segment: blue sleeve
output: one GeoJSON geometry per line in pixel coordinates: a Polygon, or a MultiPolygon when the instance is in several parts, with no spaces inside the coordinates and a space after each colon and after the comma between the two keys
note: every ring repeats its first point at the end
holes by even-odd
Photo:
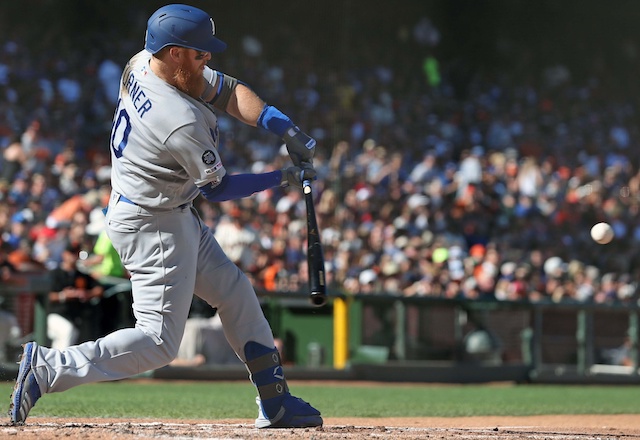
{"type": "Polygon", "coordinates": [[[204,197],[211,202],[219,202],[247,197],[257,192],[278,186],[280,186],[282,177],[282,171],[278,170],[272,172],[260,174],[247,174],[225,175],[219,185],[213,187],[209,184],[199,188],[204,197]]]}

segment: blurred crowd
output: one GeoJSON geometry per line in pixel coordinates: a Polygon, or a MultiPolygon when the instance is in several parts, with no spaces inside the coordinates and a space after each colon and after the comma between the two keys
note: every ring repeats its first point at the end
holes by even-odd
{"type": "MultiPolygon", "coordinates": [[[[417,17],[399,28],[392,36],[351,35],[349,56],[337,53],[335,58],[314,58],[301,39],[289,38],[286,46],[272,44],[276,37],[297,33],[284,22],[276,36],[243,35],[210,64],[248,83],[267,101],[279,107],[318,140],[315,191],[329,287],[331,292],[503,300],[616,302],[636,301],[640,251],[640,171],[636,152],[640,139],[638,129],[637,86],[622,91],[619,77],[598,58],[579,75],[568,65],[540,65],[524,50],[509,53],[512,68],[474,68],[455,58],[438,57],[440,33],[427,17],[417,17]],[[613,243],[598,246],[588,235],[592,224],[609,221],[616,233],[613,243]]],[[[81,41],[54,23],[35,38],[18,25],[0,27],[0,217],[1,257],[9,271],[56,270],[71,245],[89,259],[103,228],[100,212],[110,194],[109,131],[122,65],[141,47],[146,11],[131,15],[131,34],[118,34],[118,45],[105,46],[104,37],[90,33],[81,41]]],[[[306,291],[305,203],[298,189],[272,189],[241,200],[214,204],[198,199],[195,204],[229,256],[248,274],[259,291],[306,291]]],[[[260,172],[284,167],[290,162],[281,142],[266,131],[244,126],[225,115],[219,115],[222,159],[230,172],[260,172]]],[[[613,55],[632,73],[638,72],[635,48],[621,44],[613,55]]],[[[219,22],[221,39],[230,30],[219,22]]]]}

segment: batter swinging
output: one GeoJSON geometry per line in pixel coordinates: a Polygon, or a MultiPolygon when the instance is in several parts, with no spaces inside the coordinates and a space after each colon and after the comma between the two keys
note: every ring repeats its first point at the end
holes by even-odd
{"type": "Polygon", "coordinates": [[[206,65],[212,54],[224,50],[227,45],[216,38],[214,22],[206,12],[190,6],[173,4],[160,8],[148,20],[144,50],[134,56],[124,70],[110,141],[112,164],[112,192],[106,216],[107,232],[131,277],[135,327],[117,331],[97,340],[60,350],[44,347],[32,342],[25,344],[15,388],[11,397],[10,414],[12,423],[23,423],[42,394],[63,391],[82,384],[122,379],[167,365],[177,354],[194,292],[218,310],[227,338],[237,354],[245,363],[257,390],[259,411],[256,427],[307,427],[323,425],[321,415],[314,407],[289,393],[271,330],[248,279],[227,257],[191,204],[200,193],[211,202],[240,198],[276,186],[301,185],[301,177],[312,178],[316,175],[311,165],[316,142],[296,127],[288,117],[274,107],[267,105],[249,88],[228,75],[209,69],[206,65]],[[228,113],[246,124],[263,127],[284,139],[294,165],[286,169],[260,174],[227,174],[217,149],[219,140],[217,118],[211,106],[228,113]]]}

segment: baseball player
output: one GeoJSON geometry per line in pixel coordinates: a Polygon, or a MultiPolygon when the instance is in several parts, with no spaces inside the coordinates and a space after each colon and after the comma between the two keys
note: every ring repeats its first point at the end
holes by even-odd
{"type": "Polygon", "coordinates": [[[304,401],[290,394],[270,327],[248,278],[227,257],[191,204],[199,194],[211,202],[241,198],[272,187],[292,185],[301,187],[301,179],[316,177],[311,165],[316,143],[278,109],[265,103],[245,84],[230,76],[206,67],[212,53],[222,52],[227,45],[216,37],[214,20],[205,12],[192,6],[173,4],[158,9],[148,20],[144,50],[133,56],[124,69],[110,140],[112,164],[112,192],[106,215],[107,233],[131,277],[135,327],[116,331],[100,339],[60,350],[44,347],[32,342],[25,344],[15,388],[11,396],[10,415],[12,423],[23,423],[38,399],[46,393],[61,392],[81,384],[122,379],[169,364],[177,354],[194,293],[217,309],[228,341],[249,371],[251,380],[257,389],[259,413],[255,423],[258,428],[277,427],[310,427],[323,425],[320,412],[304,401]],[[261,174],[227,174],[218,150],[219,136],[215,109],[226,112],[246,124],[263,127],[284,139],[293,163],[290,168],[261,174]]]}

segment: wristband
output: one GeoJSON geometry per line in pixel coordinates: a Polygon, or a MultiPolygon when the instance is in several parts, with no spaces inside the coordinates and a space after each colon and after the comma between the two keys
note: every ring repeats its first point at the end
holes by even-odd
{"type": "Polygon", "coordinates": [[[287,129],[293,127],[294,125],[290,118],[277,109],[275,106],[265,105],[258,119],[257,124],[262,127],[279,136],[279,137],[283,137],[287,129]]]}

